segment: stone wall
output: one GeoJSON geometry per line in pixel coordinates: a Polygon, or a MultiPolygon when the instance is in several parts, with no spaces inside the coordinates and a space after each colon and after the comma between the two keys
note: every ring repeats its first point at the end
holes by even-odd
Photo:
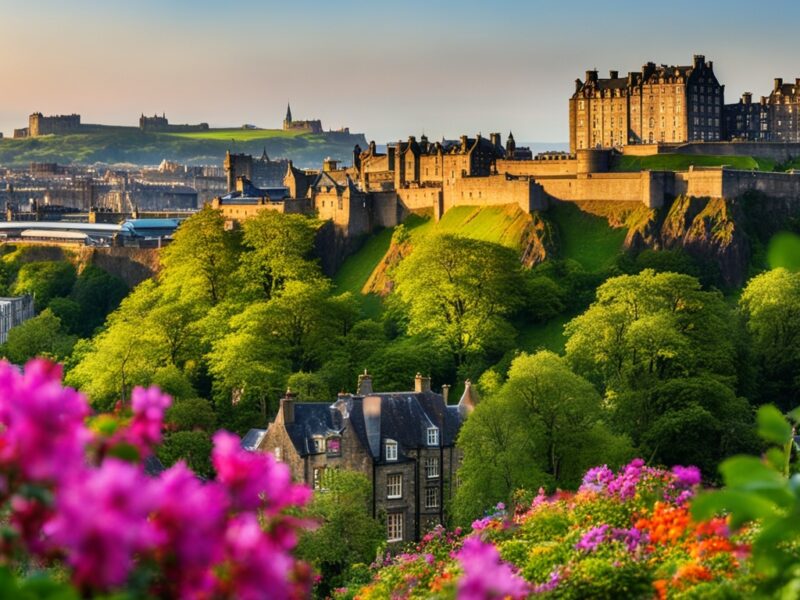
{"type": "Polygon", "coordinates": [[[696,142],[681,144],[646,144],[625,146],[622,150],[624,155],[637,156],[646,156],[671,153],[693,155],[726,156],[749,156],[774,160],[778,162],[787,162],[800,156],[800,143],[762,142],[696,142]]]}
{"type": "Polygon", "coordinates": [[[567,159],[545,160],[514,160],[498,159],[496,162],[496,168],[498,173],[519,176],[530,176],[534,177],[541,176],[575,175],[577,171],[577,161],[573,158],[567,159]]]}
{"type": "Polygon", "coordinates": [[[544,196],[541,190],[543,186],[529,178],[511,178],[503,174],[484,177],[466,177],[457,179],[450,184],[445,185],[443,197],[443,210],[447,211],[451,207],[461,205],[475,205],[488,206],[516,204],[525,212],[544,209],[544,196]]]}

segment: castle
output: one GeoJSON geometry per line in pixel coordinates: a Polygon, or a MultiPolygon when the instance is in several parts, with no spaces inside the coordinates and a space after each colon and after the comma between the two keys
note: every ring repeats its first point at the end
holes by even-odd
{"type": "Polygon", "coordinates": [[[209,127],[208,123],[190,124],[170,124],[164,113],[161,116],[155,115],[148,117],[141,113],[139,121],[139,129],[142,131],[168,132],[185,132],[208,131],[209,127]]]}
{"type": "Polygon", "coordinates": [[[76,114],[66,115],[44,116],[40,111],[29,115],[29,120],[28,127],[14,130],[14,138],[33,137],[55,134],[69,134],[79,132],[82,128],[80,115],[76,114]]]}
{"type": "Polygon", "coordinates": [[[287,108],[286,115],[283,122],[283,130],[290,131],[290,130],[307,132],[312,133],[323,133],[322,125],[320,119],[312,120],[293,120],[290,106],[287,102],[287,108]]]}
{"type": "Polygon", "coordinates": [[[584,80],[576,79],[574,92],[569,101],[570,150],[573,154],[579,149],[618,148],[634,144],[675,144],[689,142],[713,142],[725,140],[800,142],[800,120],[797,116],[800,105],[800,79],[784,84],[782,78],[775,79],[774,90],[758,102],[752,103],[752,93],[746,92],[738,103],[725,105],[724,89],[715,76],[712,62],[696,54],[690,66],[657,66],[649,61],[640,70],[620,77],[618,71],[611,70],[608,78],[599,78],[596,70],[587,71],[584,80]]]}

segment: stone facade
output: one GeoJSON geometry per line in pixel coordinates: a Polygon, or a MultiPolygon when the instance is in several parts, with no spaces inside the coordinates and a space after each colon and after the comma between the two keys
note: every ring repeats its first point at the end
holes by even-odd
{"type": "Polygon", "coordinates": [[[446,397],[431,391],[429,378],[417,374],[414,390],[409,392],[373,393],[370,375],[360,375],[357,394],[340,394],[331,406],[321,402],[297,402],[291,391],[282,399],[278,412],[259,445],[257,450],[269,452],[288,465],[295,480],[306,483],[320,493],[325,493],[325,471],[339,469],[361,472],[370,481],[372,490],[371,513],[386,523],[388,540],[393,543],[417,540],[435,525],[445,523],[447,505],[455,490],[457,469],[461,460],[455,442],[460,426],[474,408],[477,398],[468,381],[459,405],[448,405],[446,397]]]}
{"type": "Polygon", "coordinates": [[[30,115],[27,136],[32,137],[54,134],[65,134],[76,133],[81,130],[81,118],[79,114],[49,116],[45,117],[41,113],[37,112],[30,115]]]}
{"type": "Polygon", "coordinates": [[[729,139],[736,140],[793,143],[800,142],[800,77],[792,83],[784,83],[782,78],[775,78],[773,90],[768,96],[762,96],[759,102],[752,103],[752,93],[746,92],[738,103],[725,106],[725,116],[726,134],[729,139]]]}
{"type": "Polygon", "coordinates": [[[620,147],[629,144],[668,142],[683,142],[692,140],[719,141],[722,135],[722,108],[724,104],[724,86],[720,85],[714,73],[712,61],[706,62],[703,55],[695,55],[691,66],[657,66],[649,61],[639,72],[630,72],[624,77],[620,77],[618,71],[610,71],[609,78],[599,78],[596,70],[586,71],[585,81],[576,80],[574,93],[569,101],[570,149],[573,154],[579,149],[620,147]]]}
{"type": "Polygon", "coordinates": [[[283,159],[271,160],[264,149],[260,159],[247,154],[232,154],[228,151],[225,157],[223,165],[227,180],[228,192],[236,190],[236,182],[239,177],[246,177],[254,186],[263,188],[278,187],[282,186],[290,161],[283,159]]]}
{"type": "Polygon", "coordinates": [[[196,132],[209,130],[209,123],[189,124],[170,124],[165,114],[148,117],[141,113],[139,121],[139,129],[142,131],[165,132],[196,132]]]}

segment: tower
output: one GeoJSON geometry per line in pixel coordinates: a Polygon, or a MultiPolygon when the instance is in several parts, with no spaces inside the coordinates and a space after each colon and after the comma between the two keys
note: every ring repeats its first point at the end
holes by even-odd
{"type": "Polygon", "coordinates": [[[516,147],[515,146],[515,141],[512,133],[510,131],[506,144],[506,159],[513,159],[516,147]]]}
{"type": "Polygon", "coordinates": [[[284,120],[283,125],[284,130],[290,129],[292,124],[292,117],[290,105],[287,101],[287,108],[286,115],[284,120]]]}

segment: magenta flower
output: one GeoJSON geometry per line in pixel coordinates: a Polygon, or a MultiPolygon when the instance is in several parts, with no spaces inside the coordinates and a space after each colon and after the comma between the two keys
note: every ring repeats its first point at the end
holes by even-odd
{"type": "Polygon", "coordinates": [[[554,569],[550,574],[548,581],[541,584],[536,585],[532,587],[532,594],[542,594],[553,591],[557,588],[560,582],[560,573],[558,569],[554,569]]]}
{"type": "Polygon", "coordinates": [[[485,600],[511,598],[515,599],[527,597],[530,591],[530,585],[513,571],[511,566],[501,560],[498,550],[491,544],[482,542],[478,537],[470,537],[465,540],[461,550],[456,555],[464,572],[458,584],[458,600],[485,600]]]}
{"type": "Polygon", "coordinates": [[[288,466],[276,461],[271,454],[247,452],[241,448],[238,436],[220,430],[213,438],[214,446],[212,453],[212,461],[218,475],[218,480],[226,486],[230,494],[234,507],[241,510],[254,510],[260,507],[266,509],[269,514],[276,514],[285,507],[292,505],[303,505],[309,500],[311,493],[307,486],[293,484],[288,466]]]}
{"type": "Polygon", "coordinates": [[[609,527],[606,523],[589,530],[575,545],[575,549],[591,553],[595,551],[601,543],[605,540],[609,527]]]}
{"type": "Polygon", "coordinates": [[[609,469],[607,465],[602,465],[588,470],[583,479],[580,491],[588,491],[599,492],[605,489],[610,482],[614,479],[614,473],[609,469]]]}
{"type": "Polygon", "coordinates": [[[143,455],[149,455],[152,451],[152,447],[160,443],[162,434],[164,415],[172,401],[169,395],[162,393],[155,385],[146,389],[138,386],[133,389],[131,397],[131,403],[133,415],[127,435],[127,441],[138,447],[143,455]]]}
{"type": "Polygon", "coordinates": [[[138,467],[110,457],[98,469],[90,470],[67,481],[56,498],[56,516],[45,527],[45,532],[52,547],[64,549],[67,561],[74,569],[73,579],[79,586],[103,589],[124,584],[133,567],[135,554],[152,549],[160,540],[158,532],[148,518],[157,504],[158,496],[157,484],[138,467]]]}
{"type": "Polygon", "coordinates": [[[61,387],[61,367],[37,358],[27,363],[22,373],[15,367],[4,361],[0,361],[0,422],[3,427],[0,437],[0,464],[19,470],[25,479],[40,482],[58,480],[73,473],[85,464],[85,447],[92,436],[83,423],[90,410],[83,396],[75,390],[61,387]]]}
{"type": "Polygon", "coordinates": [[[677,465],[672,468],[672,472],[676,478],[676,484],[682,487],[692,487],[700,484],[702,479],[700,470],[695,466],[684,467],[684,466],[677,465]]]}

